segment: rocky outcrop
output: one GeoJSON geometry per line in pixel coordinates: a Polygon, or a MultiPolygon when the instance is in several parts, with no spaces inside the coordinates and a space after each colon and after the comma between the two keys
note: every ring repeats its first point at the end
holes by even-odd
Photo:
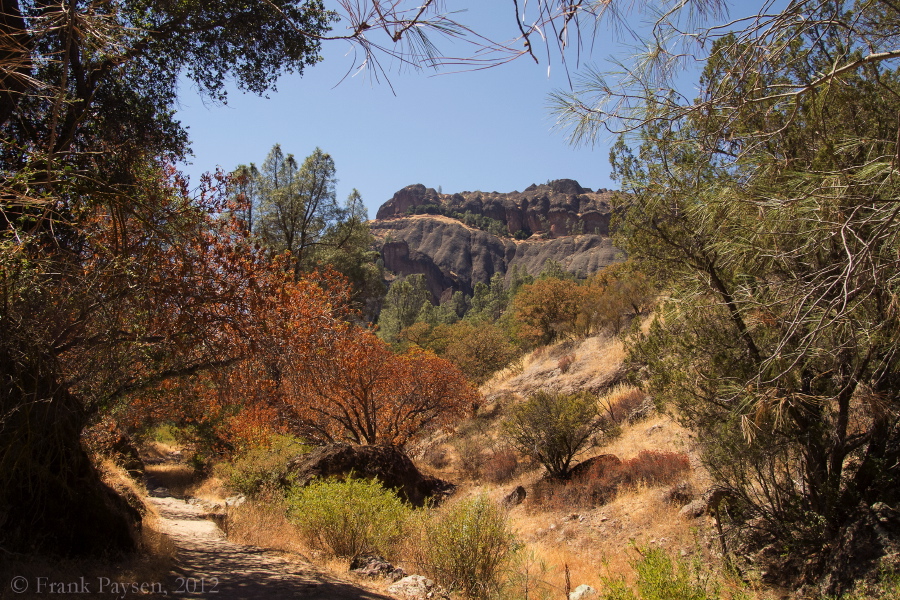
{"type": "Polygon", "coordinates": [[[623,254],[613,247],[608,236],[611,193],[605,190],[594,192],[571,180],[558,180],[548,184],[530,186],[523,192],[500,193],[465,192],[451,195],[443,194],[419,184],[405,187],[379,209],[377,220],[370,223],[372,232],[378,241],[385,267],[397,275],[424,274],[434,303],[440,303],[457,290],[471,296],[477,283],[487,283],[497,272],[508,278],[514,269],[535,276],[541,273],[549,260],[557,261],[568,271],[587,276],[622,258],[623,254]],[[457,217],[469,214],[469,223],[479,219],[491,225],[491,232],[467,225],[457,217]]]}
{"type": "Polygon", "coordinates": [[[410,185],[397,192],[391,199],[380,207],[376,217],[378,221],[404,217],[415,211],[429,206],[439,208],[444,212],[470,213],[483,216],[504,223],[510,236],[519,232],[527,234],[540,234],[556,237],[585,233],[609,236],[610,203],[612,192],[603,189],[596,192],[582,187],[574,180],[562,179],[539,185],[533,184],[521,192],[500,193],[475,191],[452,194],[442,194],[421,184],[410,185]]]}
{"type": "Polygon", "coordinates": [[[350,572],[363,577],[372,578],[386,578],[395,582],[407,576],[404,570],[393,565],[387,561],[382,556],[372,553],[367,553],[355,557],[351,560],[350,567],[350,572]]]}
{"type": "Polygon", "coordinates": [[[516,266],[521,272],[536,276],[541,273],[549,259],[558,262],[568,271],[587,276],[623,258],[623,254],[613,246],[609,238],[597,235],[582,235],[543,240],[518,241],[508,238],[501,238],[480,230],[467,227],[458,221],[446,217],[416,216],[407,218],[371,223],[372,233],[380,240],[382,257],[386,268],[398,275],[423,274],[431,292],[433,302],[438,303],[458,289],[471,296],[476,283],[487,283],[496,272],[509,277],[516,266]]]}
{"type": "Polygon", "coordinates": [[[286,487],[290,485],[304,486],[317,478],[342,477],[375,478],[385,487],[395,490],[398,496],[417,507],[423,506],[428,500],[437,501],[451,492],[455,486],[448,482],[422,474],[405,453],[395,447],[383,446],[359,446],[348,444],[330,444],[291,460],[287,466],[287,473],[282,482],[286,487]]]}

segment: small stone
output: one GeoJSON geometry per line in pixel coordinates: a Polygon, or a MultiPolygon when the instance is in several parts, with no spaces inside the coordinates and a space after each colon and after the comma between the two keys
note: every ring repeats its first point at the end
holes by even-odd
{"type": "Polygon", "coordinates": [[[695,500],[682,507],[680,514],[689,518],[700,518],[706,511],[707,503],[701,499],[699,500],[695,500]]]}
{"type": "Polygon", "coordinates": [[[432,598],[449,599],[447,592],[435,584],[432,580],[420,575],[411,575],[401,579],[387,588],[388,593],[396,595],[405,600],[427,600],[432,598]]]}
{"type": "Polygon", "coordinates": [[[523,486],[517,486],[504,498],[503,503],[507,508],[511,508],[521,504],[525,500],[527,493],[523,486]]]}
{"type": "Polygon", "coordinates": [[[569,594],[569,600],[586,600],[590,598],[595,598],[597,594],[596,590],[590,586],[585,584],[582,584],[569,594]]]}

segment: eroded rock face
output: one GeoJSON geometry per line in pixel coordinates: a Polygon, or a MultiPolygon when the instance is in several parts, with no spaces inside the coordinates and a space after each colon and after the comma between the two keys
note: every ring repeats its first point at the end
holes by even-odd
{"type": "Polygon", "coordinates": [[[476,191],[453,194],[442,194],[421,184],[410,185],[397,192],[391,199],[380,207],[376,216],[377,220],[393,219],[407,216],[411,210],[430,205],[462,213],[469,212],[491,218],[506,224],[509,235],[521,231],[531,234],[549,234],[554,237],[583,233],[609,236],[610,203],[612,192],[604,189],[596,192],[582,187],[574,180],[562,179],[539,185],[532,184],[522,192],[517,191],[506,193],[476,191]]]}
{"type": "Polygon", "coordinates": [[[420,184],[409,186],[398,192],[379,209],[377,220],[370,224],[374,236],[378,239],[385,267],[398,275],[424,274],[434,304],[447,299],[457,290],[471,296],[477,283],[487,283],[497,272],[507,278],[514,269],[535,276],[541,273],[549,259],[558,262],[568,271],[587,276],[625,257],[610,243],[609,228],[611,191],[591,192],[572,180],[559,180],[543,185],[532,185],[523,192],[499,193],[465,192],[461,194],[441,194],[420,184]],[[466,212],[499,221],[510,235],[518,233],[519,238],[499,236],[484,230],[470,227],[446,215],[454,212],[462,214],[466,212]],[[408,212],[426,209],[433,214],[412,215],[408,212]]]}
{"type": "Polygon", "coordinates": [[[524,274],[540,275],[549,259],[558,262],[568,271],[587,276],[623,258],[623,254],[613,246],[609,238],[597,235],[568,236],[549,240],[520,241],[494,236],[484,231],[466,227],[461,223],[445,217],[416,216],[408,218],[372,223],[372,232],[381,242],[382,257],[386,268],[400,275],[423,274],[432,296],[432,301],[437,304],[459,290],[470,296],[476,283],[488,283],[495,272],[509,278],[515,266],[524,274]]]}
{"type": "Polygon", "coordinates": [[[455,486],[448,482],[421,474],[406,454],[397,448],[385,446],[359,446],[348,444],[333,444],[318,448],[289,462],[283,483],[304,486],[316,478],[345,477],[352,473],[354,477],[378,479],[386,488],[394,489],[399,496],[414,506],[421,507],[429,500],[438,500],[452,492],[455,486]]]}

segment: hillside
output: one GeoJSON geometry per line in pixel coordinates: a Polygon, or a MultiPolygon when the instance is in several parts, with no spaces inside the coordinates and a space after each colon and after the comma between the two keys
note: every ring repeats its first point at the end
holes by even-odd
{"type": "Polygon", "coordinates": [[[531,185],[522,192],[499,193],[469,192],[443,194],[419,184],[408,186],[399,191],[377,211],[377,219],[370,223],[386,268],[397,275],[424,274],[435,303],[445,299],[455,291],[471,294],[476,283],[487,283],[494,274],[499,273],[505,276],[515,269],[534,275],[540,274],[548,260],[556,261],[569,271],[583,276],[591,274],[624,257],[609,240],[612,192],[605,190],[593,191],[572,180],[563,179],[540,185],[531,185]]]}
{"type": "Polygon", "coordinates": [[[585,502],[582,490],[574,483],[561,488],[542,489],[545,473],[542,468],[518,455],[513,469],[504,463],[512,453],[500,425],[518,403],[539,389],[571,393],[586,389],[617,404],[637,390],[622,383],[624,347],[620,339],[602,335],[541,347],[482,386],[486,404],[475,419],[462,423],[453,434],[433,440],[418,450],[417,459],[436,474],[460,484],[459,496],[464,497],[486,493],[500,502],[518,485],[528,491],[524,501],[510,510],[510,521],[529,556],[547,569],[536,578],[547,584],[552,596],[565,588],[567,567],[573,588],[586,583],[599,590],[609,589],[604,576],[633,578],[632,562],[643,552],[657,548],[688,561],[717,566],[722,558],[711,515],[689,515],[681,508],[692,500],[701,498],[712,483],[698,458],[696,440],[670,416],[645,408],[642,416],[623,421],[617,435],[599,439],[576,458],[578,463],[600,455],[613,455],[624,461],[634,460],[642,452],[662,452],[687,457],[691,467],[669,480],[623,487],[606,502],[585,502]],[[685,495],[671,500],[678,489],[685,495]]]}

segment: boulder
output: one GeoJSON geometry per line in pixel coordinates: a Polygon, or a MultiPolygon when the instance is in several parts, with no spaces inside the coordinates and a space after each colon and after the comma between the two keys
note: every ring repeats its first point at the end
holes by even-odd
{"type": "Polygon", "coordinates": [[[580,463],[571,469],[570,476],[571,479],[579,479],[585,477],[599,478],[608,469],[619,466],[622,461],[614,455],[608,454],[602,454],[588,459],[580,463]]]}
{"type": "Polygon", "coordinates": [[[445,590],[426,577],[419,575],[411,575],[401,579],[387,588],[388,593],[395,595],[403,600],[419,600],[440,599],[449,600],[450,596],[445,590]]]}
{"type": "Polygon", "coordinates": [[[519,505],[525,500],[527,493],[523,486],[517,486],[505,496],[502,502],[503,505],[508,508],[512,508],[519,505]]]}
{"type": "Polygon", "coordinates": [[[683,481],[676,484],[670,488],[664,491],[660,495],[660,500],[664,503],[679,506],[685,506],[694,500],[696,496],[690,482],[683,481]]]}
{"type": "Polygon", "coordinates": [[[688,503],[681,508],[680,513],[683,516],[690,519],[695,519],[705,515],[707,508],[707,502],[701,498],[688,503]]]}
{"type": "Polygon", "coordinates": [[[371,578],[385,577],[395,582],[407,576],[401,568],[396,567],[377,554],[363,554],[352,559],[350,565],[350,571],[356,574],[371,578]]]}
{"type": "Polygon", "coordinates": [[[569,594],[569,600],[586,600],[597,597],[597,591],[589,585],[582,584],[569,594]]]}
{"type": "Polygon", "coordinates": [[[340,443],[320,447],[309,453],[297,457],[288,462],[286,473],[281,482],[284,486],[293,485],[305,486],[315,479],[332,477],[343,478],[350,476],[361,478],[374,478],[387,488],[395,490],[398,496],[417,507],[421,507],[428,501],[437,502],[451,494],[455,488],[453,484],[421,473],[406,454],[398,448],[387,446],[362,446],[340,443]]]}

